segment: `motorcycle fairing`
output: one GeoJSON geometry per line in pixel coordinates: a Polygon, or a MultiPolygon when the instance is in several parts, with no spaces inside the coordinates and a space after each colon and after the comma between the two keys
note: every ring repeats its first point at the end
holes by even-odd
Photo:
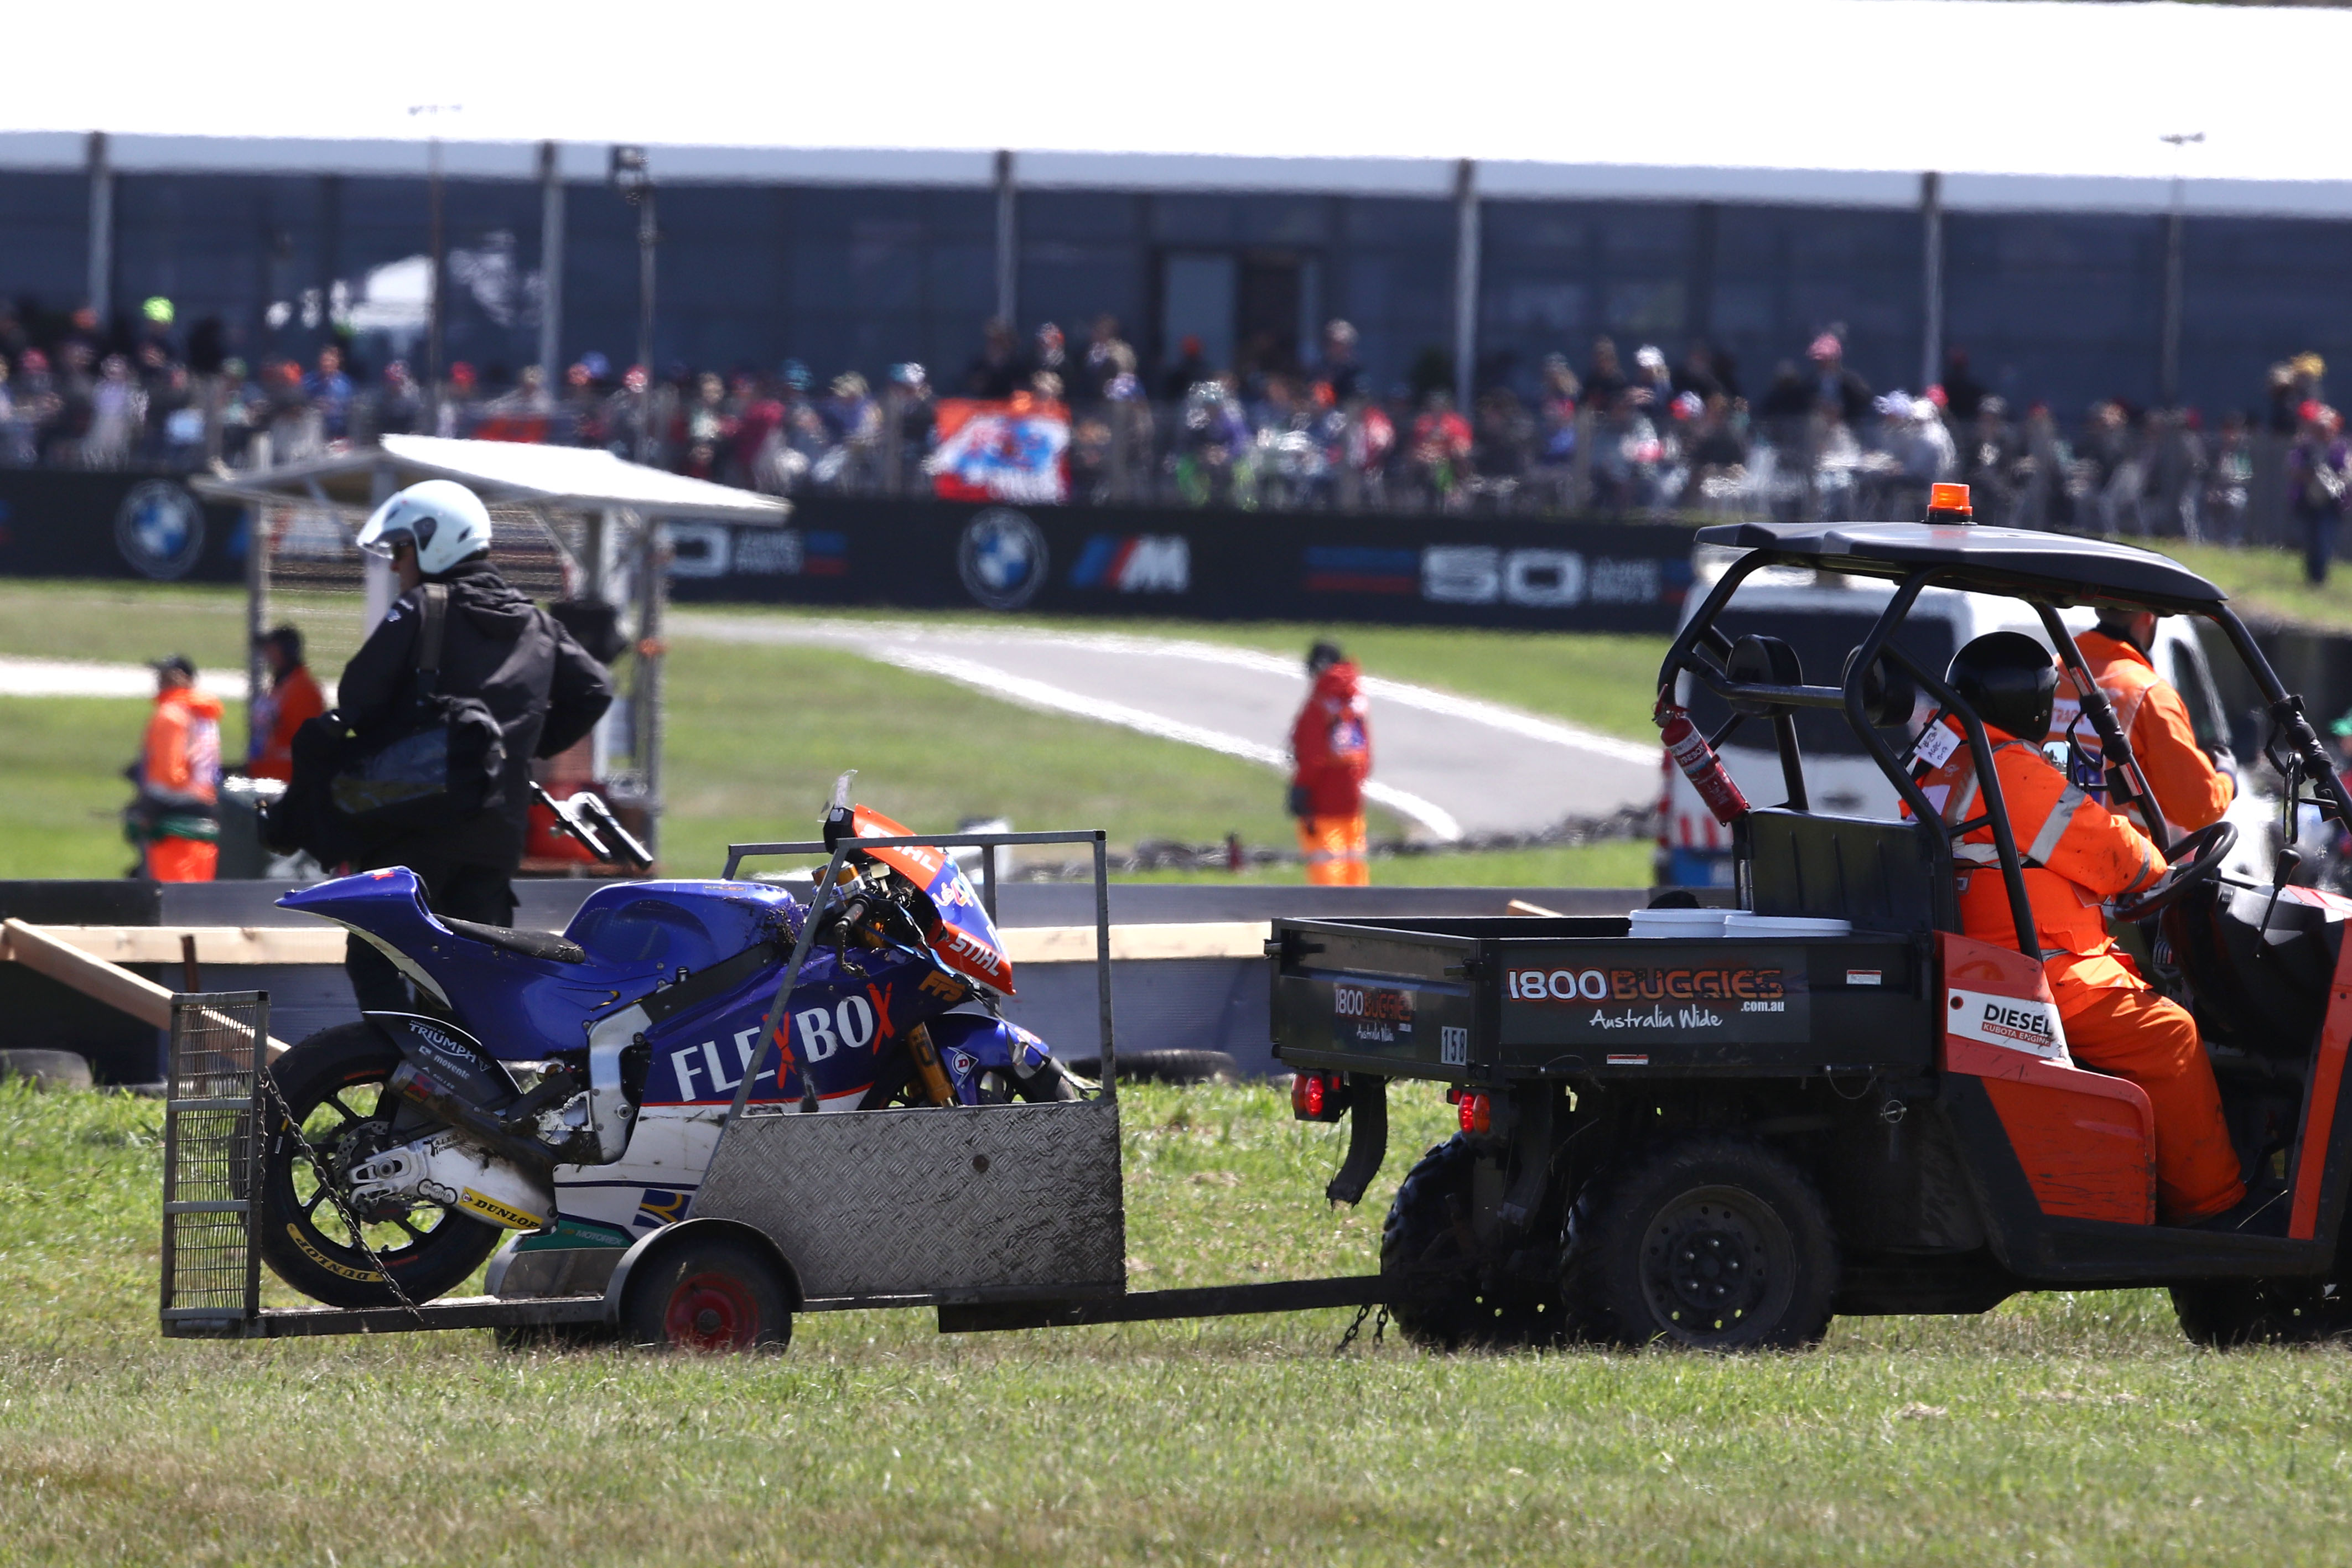
{"type": "Polygon", "coordinates": [[[593,963],[635,973],[645,969],[674,981],[680,970],[695,973],[760,943],[770,942],[788,950],[800,927],[802,913],[798,901],[781,889],[749,881],[674,880],[614,884],[599,889],[583,900],[564,933],[590,954],[593,963]]]}
{"type": "MultiPolygon", "coordinates": [[[[958,862],[945,851],[927,846],[866,850],[876,859],[900,872],[924,892],[935,910],[939,921],[927,935],[941,964],[1002,995],[1014,995],[1012,966],[992,921],[958,862]]],[[[912,830],[863,805],[852,807],[854,836],[863,837],[911,837],[912,830]]]]}
{"type": "Polygon", "coordinates": [[[959,1009],[931,1021],[928,1026],[960,1104],[981,1104],[981,1079],[990,1070],[1027,1079],[1045,1065],[1052,1054],[1045,1042],[1028,1030],[977,1010],[959,1009]]]}
{"type": "MultiPolygon", "coordinates": [[[[929,954],[890,947],[856,952],[846,966],[837,952],[820,947],[809,952],[790,1002],[789,1053],[781,1087],[776,1084],[779,1052],[769,1049],[750,1098],[752,1102],[801,1100],[800,1066],[808,1064],[823,1110],[853,1110],[877,1079],[878,1065],[893,1041],[942,1009],[943,998],[922,984],[936,972],[929,954]]],[[[656,1025],[646,1036],[651,1053],[643,1100],[647,1107],[730,1104],[754,1052],[779,977],[772,967],[708,1002],[656,1025]]]]}
{"type": "MultiPolygon", "coordinates": [[[[333,920],[379,948],[409,977],[452,1008],[458,1021],[498,1058],[530,1061],[592,1043],[590,1033],[610,1034],[597,1016],[646,995],[656,988],[767,942],[789,946],[802,919],[798,902],[782,889],[750,882],[682,881],[621,884],[600,889],[584,900],[565,934],[588,954],[584,964],[534,957],[460,935],[437,921],[425,905],[420,879],[407,868],[392,868],[333,879],[289,893],[278,906],[333,920]]],[[[617,1066],[607,1075],[617,1088],[617,1066]]]]}
{"type": "MultiPolygon", "coordinates": [[[[639,882],[601,888],[584,900],[565,933],[588,957],[572,964],[497,947],[454,931],[431,914],[415,872],[395,868],[332,879],[281,897],[278,906],[333,920],[384,951],[422,990],[451,1005],[458,1029],[499,1061],[530,1061],[589,1046],[592,1124],[598,1134],[599,1163],[554,1167],[560,1215],[630,1231],[665,1224],[698,1186],[804,913],[790,893],[759,883],[715,881],[639,882]],[[740,982],[670,1010],[659,1000],[668,990],[764,942],[778,953],[774,963],[751,965],[740,982]],[[623,1081],[622,1054],[642,1035],[650,1049],[641,1101],[633,1105],[623,1081]]],[[[930,953],[890,947],[853,952],[847,968],[829,947],[811,951],[792,1003],[791,1059],[778,1086],[772,1055],[751,1097],[761,1102],[800,1100],[799,1062],[811,1063],[823,1110],[851,1110],[863,1100],[892,1041],[927,1021],[969,1064],[951,1082],[961,1103],[975,1103],[982,1072],[1034,1072],[1047,1050],[1034,1036],[997,1023],[976,1005],[942,1019],[959,992],[939,969],[1010,994],[1012,968],[971,884],[951,858],[937,852],[884,851],[876,856],[917,881],[940,914],[930,953]]],[[[856,824],[862,836],[906,836],[899,825],[867,812],[856,824]]]]}
{"type": "MultiPolygon", "coordinates": [[[[560,1215],[642,1232],[673,1221],[698,1186],[772,1000],[779,973],[771,967],[728,991],[646,1027],[639,1006],[614,1031],[623,1045],[634,1033],[646,1032],[650,1053],[644,1095],[624,1152],[613,1163],[558,1167],[555,1175],[560,1215]]],[[[747,1103],[798,1105],[802,1098],[797,1063],[810,1062],[823,1112],[854,1111],[872,1087],[890,1045],[919,1023],[962,1025],[964,1016],[938,1016],[948,1004],[931,956],[901,949],[868,950],[853,954],[854,970],[843,968],[838,952],[820,947],[808,953],[791,1003],[791,1056],[781,1087],[775,1082],[779,1054],[771,1047],[747,1103]]],[[[1046,1047],[1030,1036],[1029,1057],[1042,1062],[1046,1047]]],[[[991,1060],[1001,1068],[1013,1058],[1001,1048],[991,1060]]]]}

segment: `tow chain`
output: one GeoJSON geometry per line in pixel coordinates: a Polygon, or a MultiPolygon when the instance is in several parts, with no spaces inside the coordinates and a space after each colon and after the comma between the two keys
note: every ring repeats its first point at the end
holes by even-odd
{"type": "MultiPolygon", "coordinates": [[[[1335,1357],[1346,1352],[1357,1340],[1363,1324],[1376,1310],[1373,1303],[1364,1303],[1360,1309],[1356,1316],[1332,1352],[1335,1357]]],[[[1384,1303],[1378,1306],[1378,1317],[1374,1323],[1372,1342],[1376,1344],[1383,1342],[1385,1326],[1389,1319],[1389,1309],[1384,1303]]]]}
{"type": "MultiPolygon", "coordinates": [[[[276,1110],[286,1122],[295,1141],[313,1170],[320,1186],[351,1232],[353,1241],[392,1292],[399,1306],[421,1327],[425,1326],[422,1312],[366,1239],[364,1234],[315,1148],[303,1134],[271,1073],[265,1066],[257,1075],[276,1110]]],[[[263,1206],[257,1202],[256,1213],[263,1206]]]]}

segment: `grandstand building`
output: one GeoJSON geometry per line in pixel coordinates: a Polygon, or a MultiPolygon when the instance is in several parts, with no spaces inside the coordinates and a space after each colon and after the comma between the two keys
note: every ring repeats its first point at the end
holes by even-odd
{"type": "MultiPolygon", "coordinates": [[[[723,47],[687,65],[656,38],[638,75],[657,89],[582,104],[560,85],[490,87],[462,114],[409,114],[389,96],[299,95],[301,132],[207,94],[116,91],[103,109],[58,96],[89,79],[53,70],[0,111],[0,297],[129,318],[149,296],[172,300],[182,335],[213,319],[234,353],[305,359],[331,331],[354,332],[362,359],[422,358],[437,165],[446,262],[445,354],[486,373],[635,357],[638,300],[637,215],[611,177],[614,144],[643,145],[659,205],[656,361],[715,369],[803,361],[818,376],[918,360],[952,388],[991,315],[1060,322],[1075,345],[1108,312],[1151,369],[1195,336],[1211,363],[1313,362],[1323,320],[1353,321],[1365,370],[1381,388],[1441,363],[1458,384],[1533,386],[1548,353],[1583,367],[1599,333],[1681,360],[1694,339],[1727,352],[1750,398],[1826,329],[1875,388],[1918,387],[1961,345],[1989,389],[2071,412],[2096,396],[2251,407],[2269,363],[2305,350],[2352,359],[2352,155],[2307,135],[2277,100],[2278,74],[2294,58],[2343,58],[2352,23],[2343,12],[1917,0],[1802,0],[1772,8],[1706,4],[1664,17],[1557,8],[1517,49],[1476,26],[1408,40],[1294,6],[1225,41],[1297,66],[1249,72],[1191,37],[1107,37],[1098,57],[1135,69],[1136,81],[1066,69],[1038,83],[1024,41],[971,33],[876,76],[866,22],[794,16],[791,73],[760,89],[723,47]]],[[[1035,36],[1150,26],[1051,0],[1035,36]]],[[[153,51],[127,68],[202,73],[205,63],[153,51]]]]}

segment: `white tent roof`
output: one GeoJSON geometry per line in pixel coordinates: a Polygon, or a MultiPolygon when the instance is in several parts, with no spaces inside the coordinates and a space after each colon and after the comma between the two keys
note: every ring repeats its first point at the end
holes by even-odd
{"type": "MultiPolygon", "coordinates": [[[[1598,0],[1461,5],[1431,12],[1307,0],[1234,13],[1037,0],[1000,15],[949,0],[902,0],[886,8],[720,3],[687,16],[420,1],[391,9],[253,0],[223,26],[162,0],[131,0],[109,11],[109,32],[142,45],[110,50],[103,72],[20,70],[0,107],[0,165],[80,166],[85,132],[109,132],[116,167],[424,172],[427,135],[445,135],[451,174],[530,178],[539,141],[559,141],[572,178],[602,178],[608,143],[649,143],[656,179],[987,184],[997,148],[1015,151],[1022,184],[1444,193],[1465,157],[1488,195],[1606,195],[1909,205],[1923,170],[1944,173],[1952,206],[2161,208],[2179,174],[2191,210],[2352,214],[2352,145],[2327,132],[2312,64],[2352,58],[2352,13],[2331,9],[1990,0],[1694,0],[1664,9],[1598,0]],[[2200,132],[2204,142],[2174,148],[2162,137],[2200,132]]],[[[14,17],[15,58],[57,62],[88,54],[88,15],[53,5],[14,17]]]]}
{"type": "Polygon", "coordinates": [[[225,479],[200,477],[193,482],[200,493],[229,499],[317,497],[349,505],[365,505],[378,465],[389,461],[394,484],[401,487],[435,478],[456,479],[478,490],[486,501],[515,500],[587,510],[628,510],[648,517],[774,523],[782,521],[792,511],[788,501],[640,466],[598,449],[394,435],[383,437],[380,448],[362,448],[225,479]]]}

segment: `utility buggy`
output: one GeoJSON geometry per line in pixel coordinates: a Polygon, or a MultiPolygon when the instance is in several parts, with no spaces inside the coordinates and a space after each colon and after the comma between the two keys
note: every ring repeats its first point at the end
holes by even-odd
{"type": "Polygon", "coordinates": [[[1444,1345],[1570,1338],[1738,1350],[1816,1341],[1834,1313],[1979,1312],[2019,1290],[2167,1286],[2190,1337],[2216,1345],[2352,1331],[2338,1247],[2352,1169],[2352,1115],[2341,1114],[2352,1003],[2343,931],[2352,902],[2292,884],[2292,851],[2281,851],[2272,887],[2222,874],[2234,829],[2224,823],[2168,844],[2143,773],[2059,617],[2069,605],[2117,605],[2203,617],[2221,634],[2260,688],[2287,822],[2302,803],[2352,824],[2352,803],[2311,727],[2218,588],[2162,556],[2095,541],[1933,521],[1923,524],[1736,524],[1702,531],[1701,542],[1741,549],[1669,649],[1659,687],[1724,715],[1708,742],[1761,728],[1778,751],[1787,799],[1736,820],[1737,910],[1653,910],[1627,918],[1279,920],[1270,943],[1275,1039],[1302,1118],[1354,1121],[1333,1201],[1357,1201],[1384,1157],[1387,1083],[1411,1078],[1447,1083],[1464,1130],[1411,1169],[1386,1219],[1381,1258],[1397,1321],[1414,1339],[1444,1345]],[[2025,604],[2083,689],[2096,743],[2074,746],[2074,771],[2150,822],[2174,869],[2112,916],[2145,933],[2149,979],[2197,1016],[2249,1183],[2284,1193],[2284,1238],[2155,1224],[2153,1118],[2140,1089],[2069,1059],[2040,962],[2017,843],[1992,770],[1980,767],[1983,816],[1948,826],[1913,777],[1918,739],[1956,717],[1979,759],[1990,754],[1981,720],[1905,641],[1906,616],[1930,586],[2006,596],[2025,604]],[[1741,584],[1765,571],[1891,580],[1895,591],[1839,671],[1804,671],[1786,642],[1716,629],[1741,584]],[[1832,816],[1809,805],[1804,754],[1833,724],[1856,737],[1908,809],[1907,820],[1832,816]],[[1990,823],[2021,952],[1967,939],[1956,915],[1954,842],[1990,823]]]}

